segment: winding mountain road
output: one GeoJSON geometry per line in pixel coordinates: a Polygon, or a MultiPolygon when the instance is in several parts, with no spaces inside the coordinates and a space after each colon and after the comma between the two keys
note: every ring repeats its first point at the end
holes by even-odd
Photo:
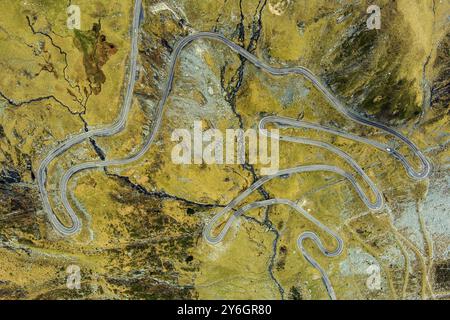
{"type": "MultiPolygon", "coordinates": [[[[130,164],[138,160],[149,150],[161,125],[164,107],[172,89],[176,64],[183,49],[193,41],[207,39],[222,43],[260,69],[275,76],[298,74],[309,80],[327,99],[336,110],[346,117],[358,123],[379,129],[403,142],[420,161],[421,167],[418,172],[398,151],[387,145],[338,130],[302,121],[271,115],[260,120],[259,130],[264,133],[265,126],[270,123],[281,127],[304,128],[322,131],[363,143],[388,153],[400,161],[410,176],[415,179],[424,179],[429,175],[431,168],[430,163],[418,148],[406,137],[399,132],[381,123],[366,119],[346,108],[314,74],[304,67],[286,68],[276,68],[266,64],[244,49],[220,34],[212,32],[201,32],[189,35],[179,41],[173,50],[169,65],[168,75],[161,98],[157,107],[154,126],[143,146],[137,153],[122,159],[86,162],[72,167],[62,176],[59,186],[60,198],[72,222],[70,226],[63,225],[53,211],[45,188],[47,168],[50,162],[72,146],[94,136],[111,136],[123,130],[131,105],[136,72],[137,42],[141,4],[141,0],[135,2],[130,61],[130,75],[123,108],[117,121],[111,127],[90,131],[70,139],[51,151],[41,164],[38,173],[38,181],[44,208],[50,221],[57,231],[66,236],[74,235],[81,230],[81,222],[69,202],[67,195],[67,186],[71,177],[83,170],[130,164]]],[[[327,250],[314,232],[303,232],[299,237],[297,243],[307,261],[319,270],[328,293],[332,299],[336,298],[333,288],[328,277],[323,269],[308,253],[303,246],[303,241],[307,239],[314,241],[324,255],[331,257],[339,255],[343,249],[343,241],[338,235],[295,203],[286,199],[272,199],[251,203],[239,209],[230,217],[217,236],[211,235],[218,221],[226,215],[253,192],[272,179],[283,176],[306,172],[325,171],[337,174],[347,179],[355,188],[359,196],[370,210],[380,210],[383,205],[383,198],[381,193],[370,179],[352,157],[343,151],[327,143],[304,138],[279,135],[278,140],[311,145],[326,149],[343,159],[361,176],[372,192],[375,200],[371,201],[352,174],[334,166],[322,165],[302,166],[281,170],[275,174],[263,177],[233,200],[207,223],[203,232],[205,240],[213,245],[222,241],[232,224],[240,215],[252,209],[278,204],[288,205],[335,239],[337,244],[334,250],[327,250]]]]}
{"type": "Polygon", "coordinates": [[[122,109],[116,121],[111,126],[90,131],[85,132],[69,139],[59,145],[54,149],[50,151],[40,164],[36,175],[40,194],[44,210],[49,220],[56,230],[63,235],[68,236],[72,235],[78,232],[81,227],[81,223],[77,216],[72,212],[68,211],[72,224],[68,227],[63,225],[53,211],[50,202],[48,193],[46,189],[47,173],[48,168],[53,160],[73,146],[78,144],[92,137],[109,136],[116,134],[124,129],[128,116],[131,107],[135,83],[138,52],[138,34],[142,4],[142,0],[136,0],[133,15],[133,21],[131,37],[130,67],[128,82],[122,109]]]}

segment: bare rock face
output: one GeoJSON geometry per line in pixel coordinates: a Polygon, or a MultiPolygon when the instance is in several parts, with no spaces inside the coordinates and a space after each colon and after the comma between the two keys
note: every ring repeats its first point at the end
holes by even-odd
{"type": "Polygon", "coordinates": [[[431,106],[437,108],[447,110],[447,113],[450,103],[450,90],[449,86],[450,64],[450,33],[446,33],[448,34],[439,42],[436,52],[436,57],[433,68],[436,70],[436,76],[433,82],[431,93],[431,106]]]}

